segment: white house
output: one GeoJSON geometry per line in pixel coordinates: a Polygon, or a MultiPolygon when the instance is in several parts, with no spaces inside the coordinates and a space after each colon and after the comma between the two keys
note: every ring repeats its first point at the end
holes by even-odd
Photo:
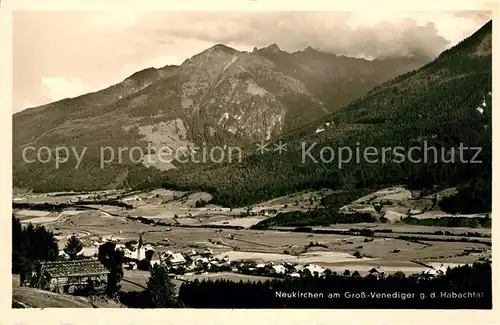
{"type": "Polygon", "coordinates": [[[435,269],[428,269],[423,272],[426,275],[432,276],[436,276],[439,275],[439,271],[435,269]]]}
{"type": "Polygon", "coordinates": [[[187,263],[184,257],[181,253],[177,253],[167,252],[166,257],[166,262],[171,265],[179,265],[187,263]]]}
{"type": "Polygon", "coordinates": [[[302,265],[296,264],[298,265],[293,266],[295,272],[299,272],[303,270],[304,268],[304,266],[302,265]]]}
{"type": "Polygon", "coordinates": [[[197,258],[195,261],[195,265],[201,267],[199,266],[204,266],[209,263],[209,262],[208,258],[197,258]]]}
{"type": "Polygon", "coordinates": [[[316,272],[320,275],[324,273],[325,269],[322,267],[317,265],[311,264],[304,266],[304,270],[308,270],[313,276],[315,273],[316,272]]]}
{"type": "Polygon", "coordinates": [[[126,248],[122,248],[122,250],[124,254],[125,257],[130,258],[134,258],[136,253],[126,248]]]}
{"type": "Polygon", "coordinates": [[[282,265],[272,265],[272,272],[275,274],[285,274],[286,272],[286,268],[282,265]]]}
{"type": "Polygon", "coordinates": [[[196,250],[194,249],[190,251],[186,254],[189,256],[196,256],[198,254],[196,250]]]}
{"type": "Polygon", "coordinates": [[[208,248],[204,250],[203,255],[208,256],[209,256],[213,255],[213,251],[209,248],[208,248]]]}
{"type": "Polygon", "coordinates": [[[151,266],[154,267],[156,265],[161,265],[161,263],[160,259],[152,259],[150,262],[151,266]]]}

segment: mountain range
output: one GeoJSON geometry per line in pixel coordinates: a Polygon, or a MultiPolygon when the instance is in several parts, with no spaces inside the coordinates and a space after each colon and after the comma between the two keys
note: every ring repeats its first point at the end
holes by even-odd
{"type": "MultiPolygon", "coordinates": [[[[123,163],[99,172],[99,148],[109,146],[113,148],[138,146],[145,149],[148,144],[156,150],[163,147],[179,150],[204,143],[242,145],[276,137],[338,109],[380,83],[423,64],[427,58],[401,58],[370,61],[320,52],[310,48],[293,53],[282,51],[276,44],[250,52],[241,52],[220,43],[188,59],[179,66],[166,66],[160,69],[150,68],[137,72],[119,83],[103,90],[21,111],[13,115],[14,184],[19,187],[44,189],[83,189],[122,186],[132,166],[126,154],[123,163]],[[63,163],[55,172],[53,164],[25,164],[21,154],[26,147],[40,148],[44,146],[87,148],[85,162],[76,170],[63,163]]],[[[176,168],[175,163],[152,163],[154,169],[165,170],[176,168]]],[[[34,158],[35,152],[31,150],[28,159],[34,158]]]]}
{"type": "Polygon", "coordinates": [[[459,186],[477,191],[478,199],[491,188],[491,95],[491,21],[474,34],[433,60],[426,58],[388,58],[369,61],[326,53],[309,48],[293,53],[282,51],[276,44],[249,52],[243,52],[218,44],[188,59],[180,65],[140,71],[117,84],[101,91],[21,111],[13,116],[14,186],[40,191],[89,190],[106,188],[159,186],[210,191],[217,202],[229,206],[239,206],[304,189],[321,187],[350,188],[399,183],[421,188],[432,186],[459,186]],[[350,163],[341,167],[323,162],[303,161],[303,143],[318,143],[310,154],[317,157],[321,148],[327,146],[374,146],[378,147],[420,145],[424,140],[447,150],[462,143],[483,148],[482,157],[485,163],[479,167],[466,164],[350,163]],[[239,164],[144,164],[125,161],[100,168],[99,148],[106,146],[112,147],[153,146],[152,154],[163,145],[172,149],[189,148],[200,143],[234,145],[245,148],[245,158],[239,164]],[[86,156],[77,170],[74,158],[55,169],[54,164],[25,164],[22,159],[22,149],[28,146],[61,146],[87,148],[86,156]],[[287,142],[287,152],[256,154],[254,142],[287,142]]]}

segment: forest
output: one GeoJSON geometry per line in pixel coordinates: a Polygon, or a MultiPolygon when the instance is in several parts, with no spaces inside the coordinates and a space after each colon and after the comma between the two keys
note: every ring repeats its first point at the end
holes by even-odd
{"type": "MultiPolygon", "coordinates": [[[[491,94],[492,88],[491,21],[473,35],[443,53],[433,61],[419,69],[409,72],[375,87],[365,95],[317,120],[287,131],[270,142],[287,142],[287,151],[281,154],[271,151],[261,154],[255,154],[255,144],[241,143],[245,159],[240,163],[204,164],[184,164],[177,169],[162,171],[136,164],[129,165],[122,187],[145,189],[162,187],[175,190],[206,191],[213,195],[212,203],[230,207],[239,207],[305,190],[313,190],[325,188],[346,190],[367,188],[384,184],[403,184],[413,189],[425,190],[435,187],[459,187],[459,194],[443,202],[443,210],[452,213],[491,212],[492,142],[491,126],[492,116],[491,94]],[[370,163],[365,161],[348,163],[339,168],[337,164],[301,162],[301,145],[303,143],[319,142],[312,154],[317,157],[322,147],[327,146],[357,148],[420,147],[429,146],[445,152],[444,156],[431,153],[426,162],[416,163],[408,161],[394,162],[389,158],[386,162],[370,163]],[[460,146],[482,148],[478,158],[479,164],[461,162],[455,149],[460,146]],[[319,134],[314,131],[327,124],[332,125],[319,134]]],[[[41,192],[60,190],[84,191],[105,188],[120,175],[120,168],[110,165],[103,174],[97,167],[88,174],[78,175],[71,169],[59,172],[65,176],[40,182],[33,190],[41,192]]],[[[463,158],[470,161],[474,151],[468,151],[463,158]]],[[[16,183],[22,183],[23,179],[15,179],[16,183]]],[[[86,162],[97,166],[99,162],[86,162]]],[[[417,158],[424,158],[422,153],[417,158]]]]}
{"type": "Polygon", "coordinates": [[[19,219],[12,216],[12,273],[15,274],[31,271],[35,262],[38,261],[53,261],[57,260],[59,253],[58,243],[53,232],[40,225],[35,226],[31,223],[24,227],[20,223],[19,219]]]}
{"type": "Polygon", "coordinates": [[[338,209],[326,208],[322,208],[306,212],[302,212],[296,211],[292,212],[280,213],[274,217],[268,218],[251,227],[251,229],[263,230],[278,226],[300,227],[313,226],[325,226],[340,223],[354,223],[375,222],[377,219],[368,213],[361,213],[345,214],[338,212],[338,209]]]}
{"type": "Polygon", "coordinates": [[[377,87],[361,98],[314,123],[299,128],[273,140],[287,142],[287,152],[280,153],[249,154],[256,149],[249,146],[246,158],[239,164],[224,164],[200,166],[186,166],[182,170],[163,173],[138,168],[130,171],[129,177],[137,187],[163,187],[173,189],[205,190],[214,195],[213,203],[231,207],[242,206],[304,190],[328,188],[335,189],[361,189],[382,184],[404,184],[413,189],[425,190],[437,186],[444,188],[458,186],[459,194],[443,203],[444,210],[463,213],[491,212],[491,171],[492,167],[491,100],[492,83],[491,55],[479,56],[472,54],[491,30],[490,23],[473,36],[441,55],[434,61],[418,70],[410,72],[377,87]],[[394,162],[389,156],[386,162],[372,163],[363,161],[344,164],[340,169],[336,164],[301,162],[301,143],[319,142],[312,153],[316,158],[323,146],[361,148],[432,147],[438,152],[422,152],[413,159],[423,159],[419,164],[410,161],[394,162]],[[473,150],[464,152],[462,158],[457,150],[460,146],[482,148],[476,160],[481,163],[469,163],[475,154],[473,150]],[[334,126],[316,135],[315,128],[328,122],[334,126]],[[483,112],[476,111],[484,101],[483,112]]]}

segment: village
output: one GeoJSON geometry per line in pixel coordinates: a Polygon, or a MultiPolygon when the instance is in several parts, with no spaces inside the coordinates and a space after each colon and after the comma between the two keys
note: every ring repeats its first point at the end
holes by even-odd
{"type": "MultiPolygon", "coordinates": [[[[267,230],[253,229],[253,225],[287,211],[308,211],[311,203],[318,205],[320,196],[328,192],[306,192],[261,203],[255,206],[235,209],[199,204],[204,200],[209,201],[210,197],[204,193],[184,193],[161,190],[130,195],[115,192],[82,194],[70,193],[19,196],[15,201],[19,203],[13,213],[25,227],[31,224],[44,227],[53,232],[58,248],[58,257],[51,261],[42,261],[29,273],[13,279],[16,292],[33,289],[75,296],[91,296],[102,294],[109,284],[109,265],[103,265],[100,253],[102,247],[111,247],[122,255],[120,264],[123,274],[120,284],[122,292],[141,292],[146,289],[151,270],[156,266],[162,266],[178,291],[181,285],[195,281],[220,279],[238,282],[255,282],[271,280],[304,279],[313,277],[324,278],[334,275],[345,277],[365,277],[380,279],[397,274],[428,279],[445,275],[449,269],[491,258],[491,228],[459,228],[410,225],[398,221],[411,204],[421,204],[406,189],[394,187],[357,200],[345,208],[348,214],[354,209],[369,209],[374,196],[380,202],[395,201],[393,205],[386,205],[387,211],[381,210],[390,222],[378,223],[338,224],[320,227],[310,227],[306,232],[298,231],[292,227],[275,227],[267,230]],[[66,252],[67,243],[75,240],[81,243],[78,254],[71,256],[66,252]],[[118,193],[124,197],[118,199],[134,207],[116,205],[114,201],[102,201],[103,196],[111,196],[111,200],[116,200],[118,193]],[[395,218],[397,209],[402,211],[395,218]],[[56,210],[44,211],[45,207],[56,210]],[[71,205],[72,200],[80,203],[71,205]]],[[[430,211],[427,217],[435,218],[438,212],[430,211]]]]}
{"type": "MultiPolygon", "coordinates": [[[[195,279],[197,275],[227,275],[232,274],[245,276],[246,281],[270,278],[297,278],[324,277],[328,275],[361,276],[356,269],[335,270],[312,263],[300,263],[301,259],[297,256],[298,263],[292,259],[277,261],[247,258],[239,259],[230,259],[230,254],[216,253],[210,248],[200,249],[186,249],[181,251],[159,250],[152,245],[143,241],[142,233],[137,240],[131,240],[121,243],[114,235],[92,243],[97,251],[91,255],[92,251],[87,248],[75,261],[61,248],[59,252],[59,260],[52,262],[42,262],[27,276],[22,274],[20,285],[33,287],[59,293],[66,293],[80,295],[87,295],[105,292],[109,270],[101,264],[97,258],[99,247],[109,243],[123,255],[122,266],[128,276],[124,281],[142,286],[129,280],[130,275],[139,274],[146,274],[157,265],[165,268],[170,278],[175,281],[188,282],[195,279]],[[92,291],[87,290],[91,285],[92,291]]],[[[419,263],[418,268],[414,269],[420,278],[427,279],[446,274],[449,265],[432,263],[419,263]]],[[[365,268],[364,275],[375,279],[384,278],[386,267],[369,267],[369,262],[365,268]]],[[[464,250],[462,254],[480,257],[486,253],[485,249],[472,248],[464,250]]],[[[79,236],[85,241],[85,235],[69,235],[66,239],[80,241],[79,236]]],[[[362,255],[357,252],[350,258],[360,260],[364,259],[362,255]]],[[[310,242],[307,247],[321,247],[322,243],[310,242]]],[[[392,273],[404,273],[393,268],[392,273]]]]}

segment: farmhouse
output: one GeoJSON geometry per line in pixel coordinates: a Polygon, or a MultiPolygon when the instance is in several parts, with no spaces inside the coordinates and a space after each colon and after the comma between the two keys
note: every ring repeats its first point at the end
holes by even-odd
{"type": "Polygon", "coordinates": [[[272,265],[270,270],[271,274],[280,275],[282,275],[286,273],[287,269],[282,265],[272,265]]]}
{"type": "Polygon", "coordinates": [[[213,251],[209,248],[206,248],[201,255],[204,257],[211,257],[213,255],[213,251]]]}
{"type": "Polygon", "coordinates": [[[181,253],[175,253],[168,251],[166,254],[166,263],[173,266],[178,265],[183,265],[187,262],[186,261],[184,257],[181,253]]]}
{"type": "Polygon", "coordinates": [[[312,275],[318,274],[320,277],[325,271],[326,270],[322,267],[314,264],[309,264],[304,267],[304,270],[309,272],[312,275]]]}
{"type": "Polygon", "coordinates": [[[374,267],[373,268],[369,270],[368,278],[369,277],[379,279],[383,278],[385,275],[385,273],[381,271],[380,271],[374,267]]]}
{"type": "Polygon", "coordinates": [[[61,293],[67,292],[72,294],[79,290],[84,290],[93,292],[97,291],[101,291],[105,289],[107,284],[107,276],[109,272],[97,259],[83,259],[85,260],[46,262],[41,262],[36,269],[32,282],[32,286],[51,291],[61,293]]]}

